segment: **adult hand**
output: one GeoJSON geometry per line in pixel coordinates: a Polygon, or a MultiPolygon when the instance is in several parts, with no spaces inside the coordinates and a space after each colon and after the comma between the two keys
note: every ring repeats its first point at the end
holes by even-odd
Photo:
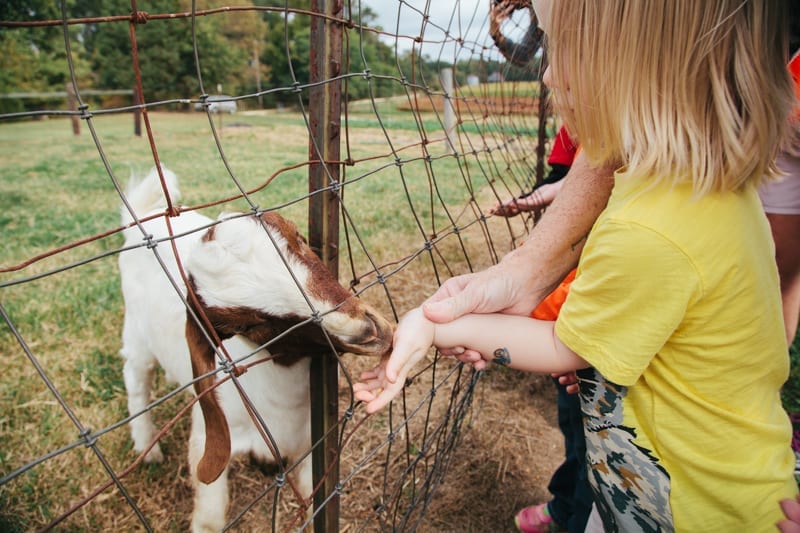
{"type": "Polygon", "coordinates": [[[503,313],[526,316],[549,294],[576,264],[587,235],[598,215],[604,208],[613,187],[613,163],[601,168],[592,167],[582,152],[577,155],[569,172],[563,180],[563,187],[532,232],[525,244],[504,256],[501,262],[481,272],[449,278],[423,305],[425,316],[433,322],[445,323],[469,313],[503,313]]]}
{"type": "Polygon", "coordinates": [[[515,251],[505,256],[501,262],[483,271],[454,277],[447,280],[440,287],[422,306],[425,316],[433,322],[445,323],[469,313],[490,313],[499,312],[527,316],[542,298],[552,290],[559,280],[551,286],[537,287],[535,279],[531,279],[530,271],[525,265],[524,256],[520,257],[515,251]]]}
{"type": "Polygon", "coordinates": [[[488,211],[490,215],[506,217],[512,217],[522,212],[533,212],[535,221],[539,218],[544,209],[553,202],[562,185],[561,181],[558,182],[545,184],[526,195],[519,198],[513,198],[504,202],[499,202],[488,211]]]}
{"type": "Polygon", "coordinates": [[[504,21],[508,19],[514,11],[518,8],[514,2],[500,1],[492,2],[490,9],[490,33],[494,38],[495,35],[500,33],[500,27],[504,21]]]}

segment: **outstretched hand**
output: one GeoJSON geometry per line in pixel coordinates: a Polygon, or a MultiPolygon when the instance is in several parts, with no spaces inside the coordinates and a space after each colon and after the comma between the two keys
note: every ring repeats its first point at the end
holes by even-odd
{"type": "MultiPolygon", "coordinates": [[[[360,379],[353,387],[355,398],[366,403],[366,412],[371,414],[383,408],[398,395],[405,385],[409,374],[419,361],[423,359],[434,344],[436,324],[425,317],[421,308],[415,308],[402,318],[395,332],[391,356],[384,359],[374,368],[361,374],[360,379]]],[[[479,352],[465,347],[444,346],[440,347],[442,355],[452,355],[464,363],[473,365],[476,370],[484,370],[488,363],[479,352]]]]}
{"type": "Polygon", "coordinates": [[[499,202],[489,209],[488,214],[490,215],[504,217],[513,217],[523,212],[533,212],[534,219],[538,219],[546,206],[540,204],[535,197],[535,191],[533,195],[510,199],[503,202],[499,202]]]}
{"type": "Polygon", "coordinates": [[[384,407],[401,392],[404,386],[409,373],[418,362],[427,354],[433,343],[434,335],[434,324],[425,318],[420,308],[416,308],[404,316],[399,323],[394,336],[392,354],[373,369],[362,373],[360,377],[361,381],[354,384],[353,388],[356,399],[367,403],[366,409],[367,413],[374,413],[384,407]]]}
{"type": "Polygon", "coordinates": [[[534,218],[538,220],[544,210],[555,198],[562,186],[562,181],[544,184],[527,195],[517,198],[513,198],[504,202],[499,202],[488,211],[490,215],[506,217],[512,217],[522,212],[534,212],[534,218]]]}

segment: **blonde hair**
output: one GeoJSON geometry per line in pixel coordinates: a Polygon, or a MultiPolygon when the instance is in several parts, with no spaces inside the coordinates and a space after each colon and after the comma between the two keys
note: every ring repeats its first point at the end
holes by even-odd
{"type": "Polygon", "coordinates": [[[630,175],[649,175],[658,180],[691,181],[697,194],[740,189],[776,172],[774,161],[779,146],[790,136],[788,117],[795,100],[792,84],[787,68],[788,46],[785,24],[788,14],[788,2],[779,0],[553,0],[549,25],[549,55],[555,87],[569,88],[569,98],[564,90],[553,91],[557,107],[590,159],[596,163],[622,162],[630,175]]]}

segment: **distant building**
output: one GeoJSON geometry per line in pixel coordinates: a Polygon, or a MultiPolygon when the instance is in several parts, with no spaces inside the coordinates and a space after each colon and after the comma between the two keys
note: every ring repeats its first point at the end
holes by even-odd
{"type": "Polygon", "coordinates": [[[471,74],[466,77],[466,84],[469,86],[474,86],[479,85],[480,81],[479,77],[477,75],[471,74]]]}
{"type": "Polygon", "coordinates": [[[487,82],[492,83],[504,82],[504,77],[501,71],[493,71],[489,76],[488,75],[487,82]]]}

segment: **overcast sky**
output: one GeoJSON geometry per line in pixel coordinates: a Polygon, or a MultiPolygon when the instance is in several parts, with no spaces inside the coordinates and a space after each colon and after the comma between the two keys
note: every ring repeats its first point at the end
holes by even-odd
{"type": "MultiPolygon", "coordinates": [[[[422,16],[427,4],[430,23],[425,30],[424,40],[440,41],[444,39],[443,29],[449,31],[452,36],[460,36],[466,41],[472,41],[482,45],[488,35],[488,16],[489,0],[405,0],[401,2],[394,0],[361,0],[362,4],[370,7],[378,16],[378,24],[387,32],[411,36],[419,36],[422,26],[422,16]],[[400,21],[398,28],[398,8],[400,21]]],[[[422,53],[435,56],[441,53],[442,45],[439,41],[423,43],[422,53]]],[[[401,38],[396,42],[400,51],[409,50],[413,44],[413,40],[401,38]]],[[[394,39],[384,38],[383,41],[392,46],[395,44],[394,39]]]]}

